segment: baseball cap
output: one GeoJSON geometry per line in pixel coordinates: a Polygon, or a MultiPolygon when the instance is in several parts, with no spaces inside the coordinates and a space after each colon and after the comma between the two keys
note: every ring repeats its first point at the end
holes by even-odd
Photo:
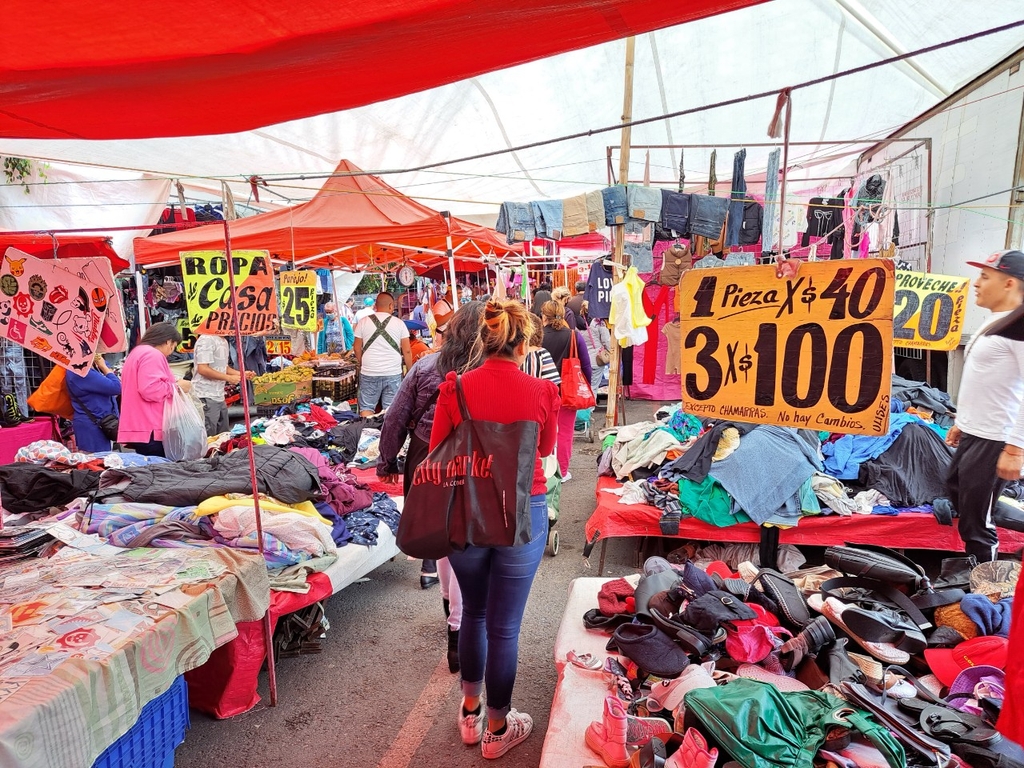
{"type": "Polygon", "coordinates": [[[436,329],[443,333],[454,314],[451,304],[445,299],[441,299],[433,304],[431,308],[431,312],[434,318],[436,329]]]}
{"type": "Polygon", "coordinates": [[[932,672],[944,686],[951,686],[959,674],[964,670],[976,666],[987,665],[1005,670],[1008,652],[1008,639],[996,636],[982,636],[963,642],[951,649],[945,648],[926,649],[924,652],[925,658],[932,672]]]}
{"type": "Polygon", "coordinates": [[[966,261],[968,265],[979,268],[989,268],[999,271],[1017,279],[1024,281],[1024,253],[1019,250],[1004,250],[993,253],[983,262],[966,261]]]}

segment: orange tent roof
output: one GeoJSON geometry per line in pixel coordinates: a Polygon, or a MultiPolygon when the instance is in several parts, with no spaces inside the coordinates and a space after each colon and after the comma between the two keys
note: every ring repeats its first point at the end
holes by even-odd
{"type": "MultiPolygon", "coordinates": [[[[377,177],[365,174],[352,163],[343,159],[333,175],[308,203],[229,222],[232,250],[250,249],[270,251],[274,260],[312,268],[346,268],[364,270],[388,268],[406,263],[425,269],[444,260],[448,226],[442,214],[400,193],[377,177]]],[[[150,237],[135,238],[134,247],[137,265],[162,266],[178,263],[180,251],[225,249],[224,227],[211,225],[150,237]]],[[[493,230],[452,217],[451,230],[453,250],[463,269],[481,268],[475,261],[488,254],[502,255],[522,249],[507,245],[505,238],[493,230]]]]}

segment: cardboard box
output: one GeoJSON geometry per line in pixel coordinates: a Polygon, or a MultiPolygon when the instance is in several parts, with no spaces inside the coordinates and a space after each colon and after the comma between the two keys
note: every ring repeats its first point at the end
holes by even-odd
{"type": "Polygon", "coordinates": [[[289,404],[309,399],[312,395],[312,384],[310,380],[295,382],[280,382],[268,383],[254,382],[254,396],[256,405],[274,405],[289,404]]]}

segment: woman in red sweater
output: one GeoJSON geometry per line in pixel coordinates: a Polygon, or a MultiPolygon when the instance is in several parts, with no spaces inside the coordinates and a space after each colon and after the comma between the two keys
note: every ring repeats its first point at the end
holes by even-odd
{"type": "MultiPolygon", "coordinates": [[[[463,593],[463,613],[459,642],[463,697],[458,727],[465,744],[481,743],[483,758],[496,759],[527,738],[534,724],[530,716],[510,708],[518,661],[518,641],[527,599],[545,547],[547,526],[546,483],[540,460],[554,450],[560,401],[557,387],[549,381],[534,378],[519,370],[527,351],[534,323],[527,309],[516,301],[490,301],[485,307],[481,336],[484,361],[481,367],[463,374],[461,381],[468,409],[473,419],[503,423],[534,421],[540,425],[531,500],[532,538],[529,544],[510,547],[471,547],[448,556],[463,593]],[[485,680],[488,700],[486,720],[481,701],[485,680]]],[[[430,439],[431,450],[441,443],[461,420],[455,393],[456,373],[449,373],[441,386],[430,439]]]]}

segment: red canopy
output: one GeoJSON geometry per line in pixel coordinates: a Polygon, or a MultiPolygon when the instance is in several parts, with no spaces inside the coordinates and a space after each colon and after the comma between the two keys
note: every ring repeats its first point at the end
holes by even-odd
{"type": "MultiPolygon", "coordinates": [[[[387,269],[407,262],[423,270],[446,260],[444,255],[448,225],[441,214],[407,197],[373,175],[332,176],[310,202],[230,222],[232,249],[270,250],[273,259],[313,268],[387,269]]],[[[181,251],[225,248],[223,226],[211,225],[156,236],[138,238],[133,242],[137,264],[146,266],[177,264],[181,251]]],[[[519,248],[507,245],[505,238],[493,230],[452,217],[451,228],[453,251],[464,268],[488,254],[503,255],[519,248]]],[[[335,173],[361,173],[359,168],[343,159],[335,173]]]]}
{"type": "Polygon", "coordinates": [[[751,5],[762,0],[689,0],[685,2],[652,2],[648,0],[520,0],[403,0],[399,2],[367,2],[363,0],[305,0],[300,4],[266,0],[226,0],[181,8],[162,0],[51,0],[43,6],[33,0],[6,0],[1,13],[8,43],[0,49],[0,137],[114,139],[229,133],[377,102],[529,61],[751,5]]]}
{"type": "Polygon", "coordinates": [[[75,258],[96,257],[108,259],[115,273],[128,269],[130,265],[115,252],[108,239],[94,235],[71,235],[61,234],[55,235],[28,233],[12,233],[0,231],[0,257],[8,247],[13,247],[38,258],[75,258]]]}

